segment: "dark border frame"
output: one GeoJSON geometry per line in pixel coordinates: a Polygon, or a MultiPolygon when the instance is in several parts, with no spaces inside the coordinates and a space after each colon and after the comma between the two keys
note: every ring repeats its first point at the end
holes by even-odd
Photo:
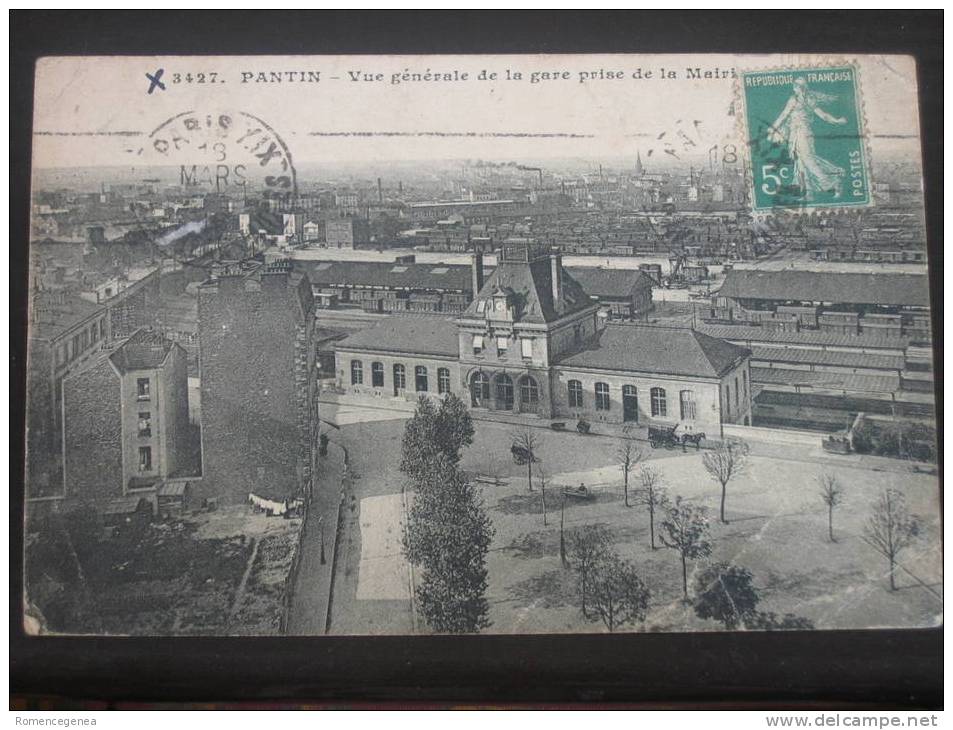
{"type": "Polygon", "coordinates": [[[34,60],[43,55],[454,53],[878,52],[911,54],[917,58],[935,351],[938,433],[942,445],[942,270],[941,231],[942,11],[891,12],[817,11],[628,12],[612,11],[370,11],[361,12],[171,11],[11,11],[11,236],[10,648],[11,692],[15,698],[56,697],[63,702],[251,702],[314,701],[619,702],[686,707],[940,707],[942,703],[942,630],[584,636],[193,639],[189,638],[28,638],[20,626],[27,258],[34,60]]]}

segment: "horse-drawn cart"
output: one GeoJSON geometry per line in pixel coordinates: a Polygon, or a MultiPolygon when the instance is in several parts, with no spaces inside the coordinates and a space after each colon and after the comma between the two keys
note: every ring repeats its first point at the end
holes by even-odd
{"type": "Polygon", "coordinates": [[[688,432],[677,435],[678,423],[674,426],[668,427],[648,426],[648,437],[652,448],[657,448],[662,447],[667,448],[681,446],[683,450],[686,450],[686,445],[690,443],[694,445],[697,451],[700,449],[700,443],[705,437],[704,432],[688,432]]]}

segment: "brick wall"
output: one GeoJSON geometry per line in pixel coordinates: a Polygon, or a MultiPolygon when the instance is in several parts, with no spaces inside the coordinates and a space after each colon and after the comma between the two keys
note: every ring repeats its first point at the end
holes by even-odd
{"type": "Polygon", "coordinates": [[[310,284],[303,291],[289,274],[264,274],[260,276],[224,277],[202,286],[199,295],[199,324],[203,443],[203,496],[217,496],[226,501],[241,501],[251,492],[281,498],[295,493],[306,483],[312,469],[312,444],[317,438],[311,416],[316,409],[315,361],[310,284]]]}
{"type": "Polygon", "coordinates": [[[107,500],[122,496],[122,432],[120,378],[110,363],[105,360],[83,372],[69,376],[63,381],[64,419],[64,443],[67,496],[83,501],[107,500]]]}

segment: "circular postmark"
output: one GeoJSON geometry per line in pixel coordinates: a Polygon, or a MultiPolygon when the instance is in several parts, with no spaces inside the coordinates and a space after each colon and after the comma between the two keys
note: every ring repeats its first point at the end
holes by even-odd
{"type": "Polygon", "coordinates": [[[221,192],[232,186],[260,185],[264,197],[286,203],[294,203],[298,193],[296,174],[291,153],[283,139],[268,123],[251,113],[226,111],[216,112],[185,111],[164,121],[149,133],[142,145],[128,150],[139,162],[177,167],[180,186],[187,188],[203,188],[221,192]]]}

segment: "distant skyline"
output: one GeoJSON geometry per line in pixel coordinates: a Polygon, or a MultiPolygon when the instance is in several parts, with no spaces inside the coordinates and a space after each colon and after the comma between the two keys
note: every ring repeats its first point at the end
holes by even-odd
{"type": "MultiPolygon", "coordinates": [[[[639,153],[646,164],[671,152],[703,161],[710,146],[742,143],[735,78],[688,79],[688,68],[717,75],[739,68],[793,67],[833,62],[824,56],[566,56],[562,56],[276,57],[44,58],[37,65],[33,152],[35,168],[142,165],[147,159],[136,150],[148,147],[149,134],[165,121],[184,112],[246,114],[265,121],[284,142],[296,165],[483,159],[503,160],[608,159],[634,160],[639,153]],[[312,68],[321,76],[318,82],[253,83],[246,75],[312,68]],[[469,73],[469,80],[391,84],[393,74],[469,73]],[[162,68],[166,89],[148,94],[147,74],[162,68]],[[624,78],[578,81],[579,73],[594,75],[613,70],[624,78]],[[380,74],[381,81],[349,81],[352,72],[380,74]],[[569,74],[569,79],[527,81],[532,74],[569,74]],[[185,74],[201,74],[217,83],[184,83],[185,74]],[[504,81],[507,69],[524,75],[521,81],[504,81]],[[496,80],[478,80],[481,72],[498,75],[496,80]],[[660,80],[663,68],[678,78],[660,80]],[[639,72],[652,78],[632,79],[639,72]]],[[[859,67],[869,142],[873,154],[919,156],[915,66],[911,57],[849,57],[859,67]]]]}

